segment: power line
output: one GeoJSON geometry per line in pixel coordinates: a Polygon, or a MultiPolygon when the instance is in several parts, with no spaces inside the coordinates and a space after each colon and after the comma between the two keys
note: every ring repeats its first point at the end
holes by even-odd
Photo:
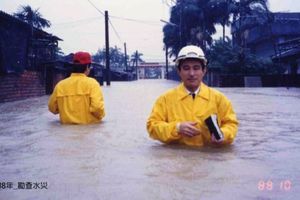
{"type": "MultiPolygon", "coordinates": [[[[128,18],[116,16],[110,15],[110,18],[113,18],[121,20],[130,21],[134,22],[141,23],[149,25],[156,25],[160,26],[160,22],[159,24],[158,21],[145,20],[141,20],[132,18],[128,18]]],[[[80,20],[73,21],[69,22],[65,22],[56,24],[55,25],[65,24],[78,22],[89,20],[99,19],[95,17],[96,18],[88,18],[80,20]]],[[[89,0],[87,0],[94,8],[104,16],[104,12],[99,9],[89,0]]]]}
{"type": "MultiPolygon", "coordinates": [[[[113,18],[121,20],[130,21],[134,22],[139,23],[150,25],[161,26],[159,22],[157,21],[153,21],[141,20],[137,19],[129,18],[114,16],[110,15],[109,18],[113,18]]],[[[112,22],[110,19],[108,20],[115,34],[121,43],[123,43],[119,33],[118,32],[112,23],[112,22]]],[[[99,9],[89,0],[87,0],[94,8],[104,16],[105,15],[104,12],[99,9]]]]}
{"type": "MultiPolygon", "coordinates": [[[[109,22],[113,30],[120,41],[122,43],[121,37],[120,36],[113,25],[110,19],[108,19],[109,22]]],[[[99,9],[89,0],[87,0],[94,8],[104,16],[105,14],[99,9]]]]}
{"type": "Polygon", "coordinates": [[[113,30],[121,43],[123,43],[120,36],[113,25],[110,19],[109,18],[109,22],[113,30]]]}
{"type": "MultiPolygon", "coordinates": [[[[141,20],[137,19],[129,18],[114,16],[110,15],[111,18],[114,18],[123,20],[136,22],[141,23],[148,24],[152,23],[151,25],[155,25],[153,23],[156,23],[157,26],[158,24],[159,26],[158,21],[153,21],[141,20]]],[[[87,0],[94,8],[104,16],[105,15],[104,12],[99,9],[89,0],[87,0]]]]}
{"type": "Polygon", "coordinates": [[[103,18],[101,17],[91,17],[93,18],[88,18],[71,21],[65,22],[55,23],[51,25],[66,25],[70,24],[79,23],[90,22],[92,20],[98,20],[103,18]]]}
{"type": "Polygon", "coordinates": [[[109,17],[121,20],[130,21],[144,24],[151,25],[159,25],[161,24],[157,21],[143,20],[136,19],[130,18],[128,18],[115,16],[111,16],[109,17]]]}
{"type": "Polygon", "coordinates": [[[94,8],[104,16],[105,14],[99,9],[89,0],[87,0],[94,8]]]}

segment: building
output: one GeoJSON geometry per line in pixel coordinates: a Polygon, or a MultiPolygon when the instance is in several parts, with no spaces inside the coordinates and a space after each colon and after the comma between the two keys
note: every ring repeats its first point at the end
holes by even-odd
{"type": "Polygon", "coordinates": [[[43,95],[45,94],[45,85],[44,81],[45,79],[44,74],[45,70],[42,63],[51,61],[55,59],[58,43],[61,39],[40,29],[35,28],[24,22],[4,12],[0,11],[0,102],[11,101],[22,99],[29,97],[43,95]]]}
{"type": "MultiPolygon", "coordinates": [[[[233,23],[231,31],[232,35],[233,43],[243,47],[250,50],[250,52],[260,57],[271,59],[275,62],[279,62],[286,67],[286,73],[291,73],[291,64],[295,67],[295,63],[297,63],[297,69],[300,64],[299,55],[300,51],[295,50],[295,48],[299,48],[297,45],[299,44],[300,32],[300,13],[277,13],[273,13],[269,16],[273,19],[261,25],[251,26],[247,26],[247,24],[254,24],[253,21],[258,20],[252,16],[246,18],[243,22],[237,21],[233,23]],[[281,60],[280,57],[287,53],[288,49],[288,53],[297,54],[292,56],[287,57],[293,59],[285,59],[288,58],[283,56],[281,60]],[[242,31],[240,31],[239,27],[242,27],[242,31]]],[[[296,70],[300,75],[300,69],[296,70]]]]}
{"type": "Polygon", "coordinates": [[[138,78],[141,79],[161,79],[165,78],[165,68],[166,64],[165,63],[153,62],[141,62],[143,63],[139,63],[138,68],[138,78]]]}

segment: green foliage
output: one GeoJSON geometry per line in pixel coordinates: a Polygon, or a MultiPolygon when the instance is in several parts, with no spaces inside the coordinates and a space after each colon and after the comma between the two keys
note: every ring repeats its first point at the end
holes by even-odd
{"type": "Polygon", "coordinates": [[[262,24],[268,21],[268,15],[269,11],[267,5],[268,0],[190,0],[177,0],[175,5],[171,9],[170,23],[165,25],[163,28],[164,38],[163,40],[166,47],[168,47],[170,56],[176,56],[181,48],[187,44],[191,44],[199,46],[205,51],[212,43],[212,36],[216,31],[215,26],[219,24],[223,26],[223,38],[225,41],[225,26],[227,26],[238,20],[244,28],[249,28],[249,25],[254,26],[258,24],[262,24]],[[249,23],[243,21],[249,17],[252,19],[249,23]],[[248,27],[244,26],[247,24],[248,27]]]}
{"type": "MultiPolygon", "coordinates": [[[[110,55],[110,65],[112,69],[120,70],[124,70],[125,68],[125,55],[121,50],[121,49],[116,46],[114,47],[109,49],[110,55]]],[[[106,49],[104,48],[100,49],[99,49],[96,54],[93,55],[93,59],[94,61],[103,65],[105,65],[106,59],[106,49]]],[[[127,62],[129,58],[127,55],[127,62]]]]}
{"type": "Polygon", "coordinates": [[[283,69],[279,66],[273,63],[270,58],[261,58],[249,52],[249,50],[242,50],[241,48],[232,46],[232,41],[227,37],[223,43],[223,39],[216,40],[211,47],[207,52],[207,56],[209,61],[209,69],[213,71],[218,71],[224,74],[245,74],[250,75],[263,74],[267,74],[282,73],[283,69]]]}
{"type": "Polygon", "coordinates": [[[14,16],[27,23],[36,28],[37,28],[41,29],[46,27],[50,27],[51,25],[50,21],[42,17],[42,16],[38,9],[33,10],[29,5],[25,6],[22,6],[20,7],[18,12],[14,13],[14,16]]]}
{"type": "Polygon", "coordinates": [[[215,26],[216,20],[210,9],[210,5],[209,0],[181,0],[176,3],[171,9],[171,13],[170,20],[171,24],[166,24],[163,29],[164,34],[164,38],[163,40],[166,46],[170,48],[170,55],[177,55],[180,48],[188,44],[192,44],[200,46],[204,49],[206,48],[206,44],[211,44],[212,40],[212,36],[216,31],[215,26]]]}
{"type": "MultiPolygon", "coordinates": [[[[111,69],[119,70],[124,71],[126,70],[125,59],[125,55],[121,50],[121,49],[116,46],[114,47],[109,49],[110,55],[110,63],[111,69]]],[[[129,70],[133,70],[134,66],[137,66],[138,62],[143,62],[142,55],[143,57],[143,54],[136,51],[131,56],[129,61],[129,57],[127,54],[127,69],[129,70]]],[[[104,48],[97,50],[97,53],[92,56],[94,61],[103,65],[105,65],[106,59],[106,49],[104,48]]]]}
{"type": "Polygon", "coordinates": [[[130,60],[132,64],[132,66],[138,66],[138,62],[144,62],[142,58],[140,58],[144,55],[142,53],[138,53],[137,51],[131,55],[131,60],[130,60]]]}

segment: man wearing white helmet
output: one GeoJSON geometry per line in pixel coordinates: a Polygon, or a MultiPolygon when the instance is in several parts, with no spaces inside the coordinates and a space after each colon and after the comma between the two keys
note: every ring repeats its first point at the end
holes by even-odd
{"type": "Polygon", "coordinates": [[[230,102],[224,94],[205,85],[202,81],[207,69],[207,61],[201,48],[191,45],[182,48],[179,53],[176,62],[178,73],[182,81],[180,85],[175,88],[168,91],[157,99],[147,122],[147,129],[151,138],[166,143],[174,143],[185,144],[191,146],[202,146],[208,144],[229,144],[233,142],[237,133],[238,123],[235,113],[230,102]]]}

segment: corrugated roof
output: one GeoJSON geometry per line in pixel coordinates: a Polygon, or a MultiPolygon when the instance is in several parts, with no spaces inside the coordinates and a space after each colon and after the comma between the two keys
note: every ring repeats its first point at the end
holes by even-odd
{"type": "MultiPolygon", "coordinates": [[[[0,10],[0,18],[4,18],[6,20],[11,20],[13,22],[21,24],[25,26],[30,26],[29,24],[9,14],[5,12],[0,10]]],[[[47,37],[55,40],[62,41],[63,41],[62,39],[56,36],[44,31],[41,29],[35,28],[34,26],[34,31],[38,34],[40,34],[44,36],[45,37],[47,37]]]]}

